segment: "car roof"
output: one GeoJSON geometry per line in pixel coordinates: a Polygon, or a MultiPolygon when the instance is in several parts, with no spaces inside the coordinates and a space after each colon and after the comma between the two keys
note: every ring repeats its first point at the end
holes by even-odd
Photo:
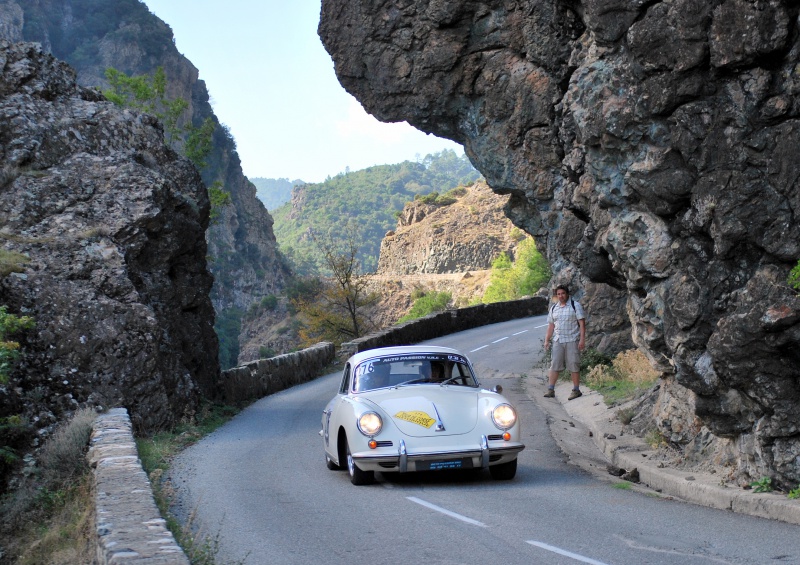
{"type": "Polygon", "coordinates": [[[355,354],[348,359],[348,362],[355,365],[366,359],[377,357],[410,354],[428,353],[439,354],[455,354],[467,357],[458,350],[452,348],[437,346],[424,346],[398,346],[370,349],[355,354]]]}

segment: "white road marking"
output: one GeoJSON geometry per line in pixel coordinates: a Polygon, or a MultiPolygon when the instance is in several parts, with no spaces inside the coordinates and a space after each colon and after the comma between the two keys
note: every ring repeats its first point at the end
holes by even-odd
{"type": "Polygon", "coordinates": [[[516,333],[512,334],[514,336],[522,334],[527,332],[530,331],[526,329],[516,333]]]}
{"type": "Polygon", "coordinates": [[[508,336],[501,338],[495,341],[491,342],[493,344],[498,343],[507,339],[508,339],[508,336]]]}
{"type": "Polygon", "coordinates": [[[564,550],[560,548],[536,541],[528,540],[527,543],[532,545],[572,559],[593,565],[606,565],[605,563],[564,550]]]}
{"type": "Polygon", "coordinates": [[[407,499],[418,504],[464,522],[481,527],[488,527],[486,524],[440,507],[415,497],[407,497],[407,499]]]}
{"type": "Polygon", "coordinates": [[[544,324],[546,325],[537,326],[533,329],[537,329],[546,327],[550,324],[544,324]]]}
{"type": "Polygon", "coordinates": [[[478,348],[471,350],[470,353],[477,351],[478,351],[485,348],[489,346],[488,344],[483,346],[482,346],[478,348]]]}

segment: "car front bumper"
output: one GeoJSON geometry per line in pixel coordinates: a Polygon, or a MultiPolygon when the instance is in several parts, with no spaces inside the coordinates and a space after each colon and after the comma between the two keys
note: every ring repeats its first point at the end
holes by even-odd
{"type": "Polygon", "coordinates": [[[407,448],[405,440],[401,440],[392,453],[387,450],[352,453],[352,457],[355,463],[361,470],[368,471],[395,472],[412,472],[426,470],[484,468],[513,461],[525,447],[521,442],[489,442],[485,436],[481,436],[480,441],[473,446],[441,449],[420,447],[416,448],[407,448]]]}

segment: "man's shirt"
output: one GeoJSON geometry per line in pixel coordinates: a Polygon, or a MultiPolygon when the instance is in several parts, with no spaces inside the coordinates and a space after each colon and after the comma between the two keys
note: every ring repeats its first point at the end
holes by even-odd
{"type": "Polygon", "coordinates": [[[553,341],[561,343],[579,341],[580,337],[580,327],[578,323],[578,319],[585,319],[585,315],[582,307],[579,302],[569,299],[563,307],[559,301],[550,308],[547,320],[549,324],[554,324],[553,341]]]}

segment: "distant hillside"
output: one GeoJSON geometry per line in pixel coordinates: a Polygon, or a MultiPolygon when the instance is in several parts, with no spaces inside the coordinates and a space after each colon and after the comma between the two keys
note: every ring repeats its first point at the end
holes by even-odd
{"type": "Polygon", "coordinates": [[[398,164],[376,166],[358,171],[340,174],[321,183],[298,186],[292,190],[291,202],[271,211],[275,222],[273,228],[279,247],[301,273],[318,273],[321,267],[320,255],[310,235],[311,230],[325,237],[344,233],[348,224],[355,221],[362,243],[359,257],[366,272],[374,271],[377,267],[381,241],[385,233],[396,226],[398,214],[407,202],[413,200],[415,195],[436,192],[442,194],[460,185],[469,185],[481,176],[464,155],[459,158],[453,150],[445,150],[440,153],[429,155],[419,162],[406,161],[398,164]]]}
{"type": "Polygon", "coordinates": [[[256,177],[248,179],[256,188],[256,195],[262,202],[268,210],[273,210],[290,201],[292,189],[298,185],[305,184],[304,181],[298,179],[291,181],[286,178],[281,178],[277,179],[269,178],[256,177]]]}

